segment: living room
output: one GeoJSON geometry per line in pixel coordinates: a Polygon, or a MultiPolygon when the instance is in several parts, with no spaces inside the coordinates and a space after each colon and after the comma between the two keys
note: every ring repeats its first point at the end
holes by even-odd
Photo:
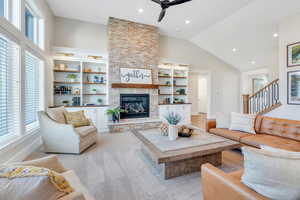
{"type": "Polygon", "coordinates": [[[164,199],[189,200],[198,199],[209,200],[256,199],[300,199],[299,187],[300,143],[300,42],[299,15],[300,2],[295,0],[284,2],[277,0],[232,0],[228,1],[170,0],[97,1],[63,0],[0,0],[0,156],[0,200],[63,200],[164,199]]]}

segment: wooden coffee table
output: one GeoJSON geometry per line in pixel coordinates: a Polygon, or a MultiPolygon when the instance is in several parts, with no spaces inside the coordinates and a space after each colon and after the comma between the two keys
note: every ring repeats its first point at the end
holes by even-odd
{"type": "MultiPolygon", "coordinates": [[[[217,136],[214,136],[224,139],[222,142],[215,143],[197,146],[175,150],[162,152],[141,133],[142,131],[137,130],[133,130],[134,135],[142,142],[142,147],[141,149],[143,153],[160,172],[164,179],[168,179],[180,176],[199,171],[201,170],[201,165],[206,163],[210,163],[216,166],[222,165],[222,151],[241,147],[241,143],[237,142],[217,136]]],[[[156,131],[160,131],[157,128],[156,131]]],[[[208,133],[202,133],[205,134],[210,134],[208,133]]]]}

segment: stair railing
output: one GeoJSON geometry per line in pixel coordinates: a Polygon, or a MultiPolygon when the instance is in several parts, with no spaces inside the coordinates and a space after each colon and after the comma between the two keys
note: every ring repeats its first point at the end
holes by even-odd
{"type": "Polygon", "coordinates": [[[243,112],[247,114],[263,114],[269,112],[274,109],[280,106],[281,104],[279,100],[279,79],[276,79],[252,95],[243,95],[243,112]]]}

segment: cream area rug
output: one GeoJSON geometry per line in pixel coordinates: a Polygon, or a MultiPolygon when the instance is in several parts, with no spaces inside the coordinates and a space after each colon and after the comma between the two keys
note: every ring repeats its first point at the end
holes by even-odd
{"type": "Polygon", "coordinates": [[[159,129],[148,129],[150,130],[145,130],[139,131],[146,139],[154,145],[162,152],[178,150],[188,148],[199,146],[206,145],[223,142],[227,141],[227,139],[209,134],[204,132],[198,132],[194,134],[189,138],[183,138],[179,137],[177,140],[173,141],[169,140],[170,139],[166,136],[162,136],[159,129]]]}

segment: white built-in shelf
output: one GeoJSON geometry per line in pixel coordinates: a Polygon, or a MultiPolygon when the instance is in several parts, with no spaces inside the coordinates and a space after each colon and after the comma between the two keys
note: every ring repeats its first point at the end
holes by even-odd
{"type": "Polygon", "coordinates": [[[188,83],[189,67],[186,65],[183,66],[179,64],[166,63],[168,64],[161,64],[159,67],[159,73],[158,77],[159,81],[159,101],[160,105],[169,104],[174,104],[180,102],[184,103],[188,103],[188,83]],[[179,92],[183,92],[181,91],[184,90],[184,94],[180,94],[179,92]]]}
{"type": "MultiPolygon", "coordinates": [[[[108,68],[108,64],[106,59],[93,59],[90,53],[85,53],[82,51],[78,51],[73,49],[70,54],[64,51],[65,55],[73,55],[71,56],[65,56],[61,53],[53,56],[54,63],[53,70],[54,75],[54,79],[53,83],[55,92],[53,96],[54,100],[54,105],[62,105],[64,101],[69,101],[69,105],[73,103],[74,97],[80,97],[80,106],[86,105],[93,106],[93,105],[98,106],[101,99],[101,104],[106,105],[108,104],[108,83],[108,74],[107,76],[108,68]],[[59,94],[59,92],[66,90],[71,90],[71,93],[81,93],[79,94],[59,94]],[[70,74],[74,74],[75,78],[73,79],[76,81],[71,81],[70,74]],[[94,90],[98,91],[95,94],[94,90]]],[[[63,50],[59,50],[60,53],[63,50]]]]}

